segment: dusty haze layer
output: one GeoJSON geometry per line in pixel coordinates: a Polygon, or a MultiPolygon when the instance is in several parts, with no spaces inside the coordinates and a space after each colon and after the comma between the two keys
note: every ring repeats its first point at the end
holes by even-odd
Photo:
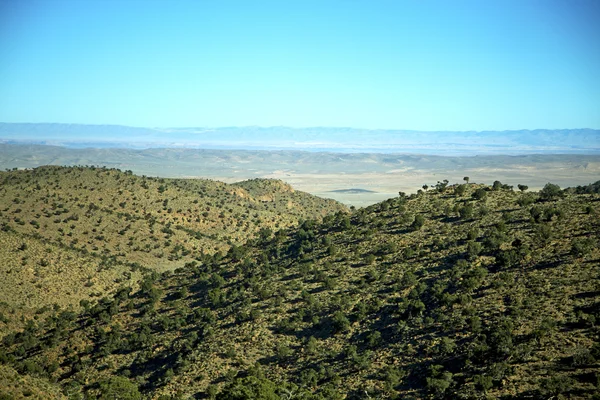
{"type": "Polygon", "coordinates": [[[433,185],[438,181],[446,179],[453,183],[463,182],[464,175],[470,177],[470,181],[490,184],[497,180],[510,185],[525,184],[532,189],[539,189],[550,181],[564,187],[588,184],[600,180],[600,155],[527,155],[513,156],[493,155],[466,157],[452,157],[406,154],[344,153],[292,151],[211,150],[187,149],[151,149],[141,150],[104,148],[71,149],[57,146],[0,144],[0,168],[32,168],[44,165],[100,165],[132,171],[137,174],[167,177],[201,177],[223,181],[228,183],[260,177],[281,179],[297,189],[359,207],[371,204],[397,195],[399,191],[414,192],[424,184],[433,185]]]}
{"type": "Polygon", "coordinates": [[[54,145],[71,148],[116,148],[135,149],[160,148],[238,150],[282,150],[351,153],[404,153],[448,156],[550,154],[600,154],[600,130],[588,129],[549,129],[494,131],[422,131],[379,129],[358,129],[346,127],[328,127],[294,128],[282,126],[267,127],[253,126],[246,127],[184,128],[150,128],[110,125],[60,124],[36,123],[0,123],[0,143],[54,145]]]}

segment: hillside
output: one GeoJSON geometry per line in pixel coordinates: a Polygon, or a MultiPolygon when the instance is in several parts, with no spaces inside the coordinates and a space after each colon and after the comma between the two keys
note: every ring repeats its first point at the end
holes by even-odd
{"type": "Polygon", "coordinates": [[[81,315],[58,309],[45,320],[29,320],[21,333],[7,335],[3,341],[0,362],[32,379],[48,379],[73,397],[83,393],[90,398],[162,398],[272,399],[461,398],[594,398],[600,386],[600,347],[597,321],[600,316],[600,266],[599,231],[600,196],[594,186],[565,190],[549,184],[540,193],[517,192],[497,181],[492,187],[473,184],[450,186],[440,181],[433,189],[410,196],[404,195],[352,213],[329,214],[322,222],[310,221],[273,233],[266,230],[242,246],[232,246],[226,255],[194,253],[195,260],[172,272],[146,274],[139,291],[120,290],[115,296],[87,305],[81,315]]]}
{"type": "Polygon", "coordinates": [[[130,171],[91,167],[47,167],[28,170],[11,170],[0,174],[0,312],[28,314],[47,306],[78,306],[80,301],[105,296],[124,284],[134,289],[144,270],[164,271],[182,267],[200,255],[227,251],[232,244],[238,244],[258,234],[259,230],[279,229],[293,225],[306,218],[319,218],[328,213],[347,209],[341,204],[297,191],[280,181],[258,180],[231,185],[215,181],[196,179],[160,179],[133,175],[130,171]]]}
{"type": "Polygon", "coordinates": [[[290,186],[280,182],[258,179],[234,185],[209,180],[193,179],[170,179],[142,177],[112,169],[89,167],[41,167],[36,169],[0,172],[0,222],[5,230],[11,230],[31,237],[35,237],[94,256],[113,259],[118,262],[137,263],[149,268],[158,269],[180,266],[194,257],[187,257],[191,251],[209,253],[227,250],[231,244],[239,243],[255,235],[261,228],[278,229],[296,223],[300,219],[320,217],[346,208],[338,203],[293,190],[290,186]]]}

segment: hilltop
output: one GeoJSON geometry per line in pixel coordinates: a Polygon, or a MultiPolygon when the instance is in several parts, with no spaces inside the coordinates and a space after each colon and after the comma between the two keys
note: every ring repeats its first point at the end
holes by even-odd
{"type": "Polygon", "coordinates": [[[71,396],[141,398],[140,393],[152,398],[276,399],[281,398],[331,399],[398,398],[594,398],[600,384],[600,347],[597,321],[600,316],[599,184],[565,190],[549,183],[541,192],[529,192],[523,184],[518,190],[496,181],[492,187],[473,183],[450,186],[444,181],[427,191],[401,196],[351,213],[341,212],[276,231],[266,231],[242,245],[231,246],[227,253],[193,253],[194,261],[174,271],[147,274],[138,290],[121,289],[114,295],[86,305],[80,314],[57,309],[44,320],[29,320],[21,333],[5,336],[0,357],[9,370],[48,383],[48,394],[59,389],[71,396]]]}
{"type": "Polygon", "coordinates": [[[270,178],[282,180],[299,190],[318,196],[337,200],[347,205],[362,207],[374,204],[395,196],[399,191],[416,192],[424,183],[433,184],[442,177],[452,182],[461,182],[466,174],[475,182],[492,182],[497,179],[513,186],[526,181],[531,189],[540,190],[549,180],[563,187],[587,184],[596,180],[600,174],[600,155],[586,154],[531,154],[515,156],[501,155],[469,156],[455,157],[446,155],[353,153],[297,151],[223,150],[168,148],[131,149],[123,148],[70,148],[46,145],[4,144],[0,142],[0,169],[33,168],[45,165],[104,165],[108,167],[132,171],[137,175],[157,176],[165,178],[185,178],[200,177],[230,183],[259,178],[270,178]]]}
{"type": "Polygon", "coordinates": [[[104,296],[120,285],[135,287],[144,271],[164,271],[182,267],[202,254],[225,253],[232,246],[258,235],[261,230],[266,232],[291,226],[304,219],[320,218],[328,213],[347,209],[335,201],[322,199],[294,189],[280,181],[261,179],[230,185],[217,181],[197,179],[164,179],[133,175],[130,171],[93,167],[66,167],[47,166],[28,170],[12,170],[0,174],[0,304],[32,311],[47,306],[79,305],[80,300],[104,296]]]}
{"type": "Polygon", "coordinates": [[[60,167],[48,166],[27,170],[14,170],[0,173],[0,222],[6,231],[11,231],[67,247],[92,256],[107,258],[120,262],[137,263],[151,269],[180,266],[192,258],[186,256],[192,251],[211,254],[217,251],[226,251],[229,247],[257,234],[260,229],[278,229],[297,223],[299,219],[316,218],[347,208],[332,200],[323,199],[298,191],[280,181],[264,179],[256,179],[231,185],[216,181],[203,179],[168,179],[133,175],[130,171],[92,167],[60,167]]]}

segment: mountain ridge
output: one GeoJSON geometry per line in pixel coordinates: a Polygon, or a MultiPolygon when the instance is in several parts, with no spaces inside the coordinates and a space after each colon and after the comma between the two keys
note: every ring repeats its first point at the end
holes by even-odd
{"type": "Polygon", "coordinates": [[[409,152],[421,152],[429,154],[488,154],[565,153],[595,154],[600,153],[600,130],[588,129],[549,129],[494,131],[428,131],[344,128],[328,127],[301,128],[281,127],[228,127],[206,128],[148,128],[117,125],[105,125],[22,123],[0,123],[0,141],[7,143],[25,143],[52,144],[70,147],[100,147],[155,148],[159,147],[190,148],[254,149],[283,150],[290,149],[314,151],[358,152],[362,151],[386,153],[409,152]]]}

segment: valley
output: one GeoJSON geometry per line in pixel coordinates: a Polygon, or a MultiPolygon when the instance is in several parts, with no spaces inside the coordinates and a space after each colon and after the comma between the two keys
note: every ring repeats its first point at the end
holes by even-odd
{"type": "MultiPolygon", "coordinates": [[[[446,178],[417,193],[402,193],[373,205],[353,209],[297,191],[283,181],[258,179],[232,184],[209,180],[150,178],[106,167],[49,167],[1,172],[0,203],[2,253],[0,319],[0,393],[4,398],[241,399],[273,399],[292,395],[308,399],[421,398],[595,398],[600,380],[600,334],[596,322],[600,316],[599,182],[566,189],[547,183],[538,191],[497,181],[492,186],[470,181],[453,185],[446,178]]],[[[350,195],[369,195],[350,184],[350,195]]]]}
{"type": "Polygon", "coordinates": [[[600,400],[600,0],[488,1],[202,1],[4,0],[0,10],[0,400],[600,400]]]}
{"type": "Polygon", "coordinates": [[[595,182],[600,175],[600,155],[551,154],[454,156],[401,154],[310,152],[306,151],[214,150],[164,148],[139,150],[116,148],[91,148],[79,149],[42,145],[0,144],[0,169],[33,168],[43,165],[99,165],[133,171],[137,175],[167,178],[205,178],[230,183],[257,178],[270,178],[282,180],[296,189],[321,197],[334,199],[350,206],[363,207],[397,196],[399,191],[410,193],[418,191],[424,184],[433,185],[446,178],[452,183],[463,183],[463,176],[469,176],[472,182],[490,184],[498,180],[514,186],[525,181],[532,189],[539,190],[548,182],[556,183],[562,187],[584,185],[595,182]],[[370,192],[346,192],[352,188],[366,190],[370,192]]]}

